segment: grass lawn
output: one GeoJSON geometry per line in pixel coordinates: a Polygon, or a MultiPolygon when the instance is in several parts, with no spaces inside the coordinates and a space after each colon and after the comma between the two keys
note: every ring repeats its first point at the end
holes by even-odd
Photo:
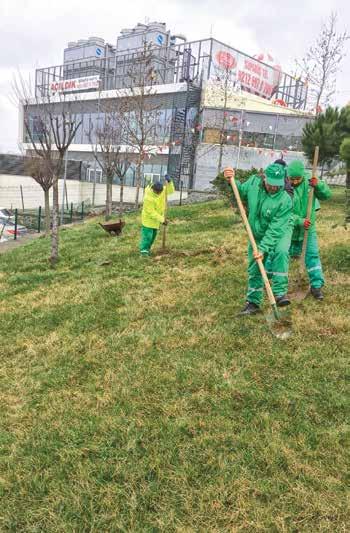
{"type": "Polygon", "coordinates": [[[220,201],[200,205],[171,208],[168,241],[173,252],[189,252],[142,260],[137,251],[139,227],[137,215],[129,215],[122,238],[109,238],[94,220],[61,232],[61,259],[56,271],[48,268],[49,242],[44,238],[0,257],[0,407],[0,531],[23,532],[163,532],[314,531],[345,532],[350,528],[350,418],[349,363],[350,347],[350,232],[343,227],[342,189],[337,191],[332,201],[323,204],[318,224],[323,263],[327,282],[323,304],[309,298],[293,306],[294,336],[285,342],[272,337],[262,316],[247,319],[235,317],[244,302],[246,282],[246,236],[237,216],[220,201]]]}

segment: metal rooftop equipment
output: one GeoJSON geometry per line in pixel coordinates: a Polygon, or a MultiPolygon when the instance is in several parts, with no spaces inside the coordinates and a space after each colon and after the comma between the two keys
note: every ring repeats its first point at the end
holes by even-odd
{"type": "Polygon", "coordinates": [[[35,86],[37,96],[49,94],[51,85],[63,81],[94,76],[99,76],[100,91],[132,87],[132,77],[130,73],[142,68],[139,54],[145,43],[151,46],[151,65],[153,72],[152,85],[170,84],[186,81],[200,85],[204,81],[220,79],[224,71],[230,69],[230,74],[240,90],[260,96],[268,100],[280,101],[282,105],[301,110],[305,109],[307,98],[307,85],[302,81],[280,70],[213,38],[189,42],[185,41],[176,43],[177,40],[184,39],[184,36],[172,35],[164,23],[153,23],[147,24],[138,24],[135,28],[122,30],[115,47],[98,37],[92,37],[69,43],[64,52],[64,65],[36,69],[35,86]]]}

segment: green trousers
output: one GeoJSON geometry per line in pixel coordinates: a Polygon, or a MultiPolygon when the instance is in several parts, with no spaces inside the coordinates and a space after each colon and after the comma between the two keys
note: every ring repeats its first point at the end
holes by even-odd
{"type": "MultiPolygon", "coordinates": [[[[287,294],[288,290],[289,253],[291,238],[291,231],[287,231],[281,240],[277,244],[274,250],[268,254],[264,254],[264,258],[263,262],[268,276],[272,283],[272,288],[275,298],[287,294]]],[[[246,301],[260,305],[263,299],[264,291],[264,285],[258,265],[254,258],[251,245],[248,246],[248,287],[246,301]]],[[[258,241],[257,245],[259,249],[258,241]]]]}
{"type": "Polygon", "coordinates": [[[146,227],[142,225],[141,230],[140,253],[144,256],[149,256],[150,254],[150,250],[156,238],[158,231],[157,229],[146,227]]]}
{"type": "MultiPolygon", "coordinates": [[[[319,254],[319,250],[316,231],[312,230],[309,230],[305,257],[305,263],[306,269],[309,277],[310,283],[311,288],[321,288],[324,284],[324,279],[321,262],[319,254]]],[[[290,257],[300,257],[302,250],[302,241],[292,241],[290,249],[290,257]]]]}

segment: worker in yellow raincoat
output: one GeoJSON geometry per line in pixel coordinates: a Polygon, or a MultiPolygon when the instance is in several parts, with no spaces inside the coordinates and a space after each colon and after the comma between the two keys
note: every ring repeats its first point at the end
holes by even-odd
{"type": "Polygon", "coordinates": [[[166,201],[166,197],[174,192],[175,188],[170,176],[166,174],[165,179],[166,184],[165,188],[162,182],[156,182],[146,187],[144,196],[142,214],[141,240],[140,243],[140,252],[142,256],[149,256],[151,248],[156,238],[160,225],[162,224],[167,225],[167,220],[165,219],[166,201]]]}

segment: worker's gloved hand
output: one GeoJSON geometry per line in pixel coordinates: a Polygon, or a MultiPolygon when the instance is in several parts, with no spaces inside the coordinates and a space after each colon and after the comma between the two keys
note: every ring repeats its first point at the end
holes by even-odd
{"type": "Polygon", "coordinates": [[[228,181],[235,177],[235,172],[233,168],[231,167],[226,167],[224,170],[224,176],[228,181]]]}
{"type": "Polygon", "coordinates": [[[163,225],[167,226],[169,222],[166,218],[163,223],[163,225]]]}
{"type": "Polygon", "coordinates": [[[304,227],[307,231],[310,228],[311,224],[311,223],[310,219],[306,218],[305,217],[303,224],[304,227]]]}
{"type": "Polygon", "coordinates": [[[264,255],[261,251],[257,250],[257,252],[253,252],[253,256],[256,261],[261,260],[263,259],[264,255]]]}
{"type": "Polygon", "coordinates": [[[318,178],[314,176],[315,177],[312,177],[309,181],[309,185],[313,187],[316,187],[318,183],[318,178]]]}
{"type": "Polygon", "coordinates": [[[171,181],[171,176],[169,175],[165,175],[165,179],[167,183],[170,183],[171,181]]]}

